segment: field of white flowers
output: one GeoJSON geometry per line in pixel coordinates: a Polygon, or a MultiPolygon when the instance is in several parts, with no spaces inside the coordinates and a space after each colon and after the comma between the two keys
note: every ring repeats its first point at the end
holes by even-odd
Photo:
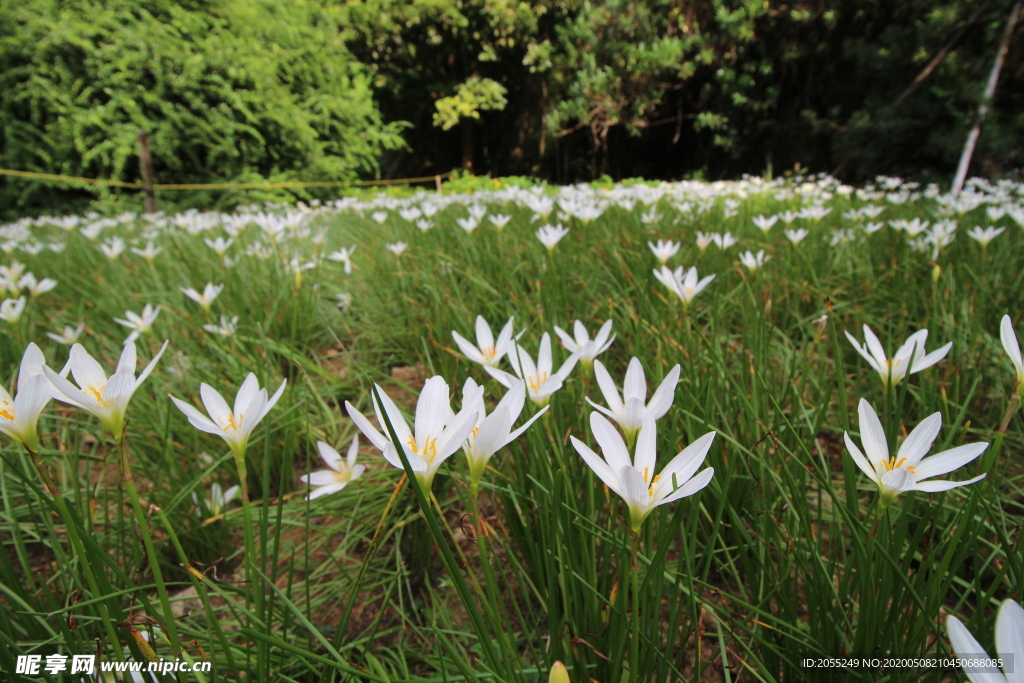
{"type": "Polygon", "coordinates": [[[1018,330],[1024,323],[1024,184],[973,180],[959,196],[889,177],[857,190],[825,176],[772,181],[649,183],[554,188],[493,181],[493,190],[367,195],[311,205],[240,207],[236,212],[34,218],[0,227],[2,360],[0,477],[0,668],[10,680],[93,681],[61,663],[79,654],[110,662],[210,661],[212,672],[153,675],[152,680],[631,682],[717,681],[1024,681],[1024,556],[1018,543],[1024,520],[1024,423],[1018,410],[1024,386],[1018,330]]]}

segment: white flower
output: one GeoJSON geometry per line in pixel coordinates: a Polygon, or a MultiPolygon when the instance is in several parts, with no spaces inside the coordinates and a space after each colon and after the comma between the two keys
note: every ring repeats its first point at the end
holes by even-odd
{"type": "Polygon", "coordinates": [[[41,351],[34,343],[28,343],[21,362],[17,380],[17,396],[13,398],[4,388],[0,386],[0,431],[21,443],[32,453],[38,453],[37,423],[42,411],[53,396],[53,387],[42,371],[46,362],[41,351]]]}
{"type": "Polygon", "coordinates": [[[649,247],[659,261],[659,263],[663,265],[680,250],[681,244],[670,240],[659,240],[656,245],[654,243],[648,242],[649,247]]]}
{"type": "MultiPolygon", "coordinates": [[[[1023,679],[1020,658],[1024,650],[1024,608],[1012,599],[1007,599],[1001,605],[997,615],[995,629],[995,643],[1005,675],[992,671],[992,667],[981,666],[981,662],[974,666],[967,665],[962,667],[971,683],[1019,683],[1023,679]]],[[[990,659],[982,647],[957,617],[951,615],[947,617],[946,626],[952,648],[960,659],[990,659]]]]}
{"type": "Polygon", "coordinates": [[[515,381],[492,412],[487,415],[483,395],[483,387],[477,384],[472,378],[468,378],[463,389],[463,412],[470,411],[477,413],[477,421],[462,447],[468,459],[472,485],[478,484],[491,457],[499,450],[523,434],[529,426],[547,410],[549,406],[543,408],[513,432],[512,427],[518,419],[524,406],[526,396],[525,383],[520,380],[515,381]]]}
{"type": "Polygon", "coordinates": [[[797,244],[805,238],[810,233],[807,229],[800,228],[795,230],[787,228],[784,232],[786,236],[793,244],[797,244]]]}
{"type": "Polygon", "coordinates": [[[349,248],[342,248],[337,251],[332,253],[327,256],[328,259],[343,263],[345,274],[351,274],[353,268],[351,260],[351,256],[356,247],[354,246],[349,248]]]}
{"type": "Polygon", "coordinates": [[[77,342],[84,330],[84,322],[75,328],[68,326],[64,326],[62,333],[46,333],[49,338],[61,344],[67,345],[71,345],[77,342]]]}
{"type": "Polygon", "coordinates": [[[228,316],[220,315],[220,324],[209,324],[203,325],[203,329],[208,332],[226,337],[234,335],[237,331],[239,316],[236,315],[229,319],[228,316]]]}
{"type": "Polygon", "coordinates": [[[335,295],[337,301],[336,305],[339,311],[345,312],[351,307],[353,300],[352,294],[348,292],[340,292],[335,295]]]}
{"type": "Polygon", "coordinates": [[[598,413],[591,413],[591,427],[595,439],[602,450],[603,459],[575,437],[571,437],[571,442],[583,459],[607,487],[624,499],[629,508],[631,528],[637,533],[643,522],[656,507],[695,494],[710,483],[715,469],[709,467],[696,474],[711,447],[716,432],[706,434],[678,454],[659,474],[655,475],[656,459],[656,423],[652,415],[645,416],[636,443],[634,460],[630,462],[629,451],[621,436],[608,421],[598,413]]]}
{"type": "Polygon", "coordinates": [[[767,218],[762,215],[759,215],[752,219],[755,225],[763,232],[767,233],[779,219],[778,214],[767,218]]]}
{"type": "Polygon", "coordinates": [[[720,234],[712,234],[712,239],[719,248],[723,249],[727,249],[734,245],[738,242],[738,238],[734,237],[728,232],[720,234]]]}
{"type": "Polygon", "coordinates": [[[113,260],[117,259],[127,246],[125,241],[118,237],[113,237],[101,245],[100,249],[109,259],[113,260]]]}
{"type": "Polygon", "coordinates": [[[879,488],[882,504],[887,506],[898,494],[908,491],[939,492],[974,483],[984,478],[984,474],[965,481],[923,481],[928,478],[948,473],[974,460],[986,450],[988,444],[984,442],[964,445],[923,459],[933,444],[942,426],[941,413],[934,413],[919,424],[902,443],[896,456],[890,458],[885,433],[875,411],[866,400],[860,399],[859,408],[861,439],[864,449],[863,454],[847,433],[844,433],[845,444],[856,464],[879,488]]]}
{"type": "Polygon", "coordinates": [[[125,344],[114,374],[108,378],[99,363],[79,344],[72,345],[68,365],[77,387],[63,376],[44,366],[43,371],[55,388],[54,397],[84,410],[98,417],[117,439],[121,437],[127,405],[134,393],[151,372],[166,349],[169,342],[165,341],[160,350],[136,379],[135,374],[137,359],[135,344],[130,340],[125,344]]]}
{"type": "Polygon", "coordinates": [[[1005,228],[995,228],[991,226],[983,229],[979,226],[976,226],[967,232],[968,236],[975,240],[984,247],[988,245],[993,239],[1005,231],[1005,228]]]}
{"type": "Polygon", "coordinates": [[[545,224],[536,231],[536,236],[541,243],[551,252],[559,241],[568,234],[569,229],[564,227],[560,224],[553,226],[549,224],[545,224]]]}
{"type": "MultiPolygon", "coordinates": [[[[384,415],[388,418],[414,473],[425,490],[429,490],[436,473],[443,462],[461,447],[477,423],[477,412],[464,410],[455,416],[450,406],[448,386],[442,377],[436,375],[426,381],[418,399],[414,424],[415,432],[410,429],[398,408],[379,386],[375,387],[380,401],[374,400],[374,407],[379,425],[386,430],[384,415]]],[[[382,434],[353,406],[346,401],[346,410],[361,431],[374,446],[380,450],[389,463],[400,469],[405,469],[396,447],[389,437],[382,434]]]]}
{"type": "Polygon", "coordinates": [[[711,234],[705,234],[697,230],[696,235],[696,242],[698,247],[701,252],[704,252],[709,245],[715,241],[715,235],[711,234]]]}
{"type": "Polygon", "coordinates": [[[434,227],[435,224],[431,221],[425,218],[422,218],[418,220],[417,219],[416,224],[417,228],[424,232],[434,227]]]}
{"type": "Polygon", "coordinates": [[[497,367],[513,342],[513,318],[510,318],[500,332],[496,341],[489,325],[483,317],[478,315],[475,321],[475,327],[477,346],[475,346],[455,331],[451,332],[454,340],[462,352],[469,360],[486,366],[497,367]]]}
{"type": "Polygon", "coordinates": [[[506,226],[511,219],[511,216],[507,215],[499,214],[497,215],[493,215],[488,217],[497,230],[502,230],[506,226]]]}
{"type": "Polygon", "coordinates": [[[759,250],[756,255],[749,251],[744,253],[739,256],[741,263],[751,271],[755,270],[763,265],[770,257],[765,255],[763,250],[759,250]]]}
{"type": "Polygon", "coordinates": [[[18,322],[26,306],[27,300],[23,296],[16,299],[5,299],[0,305],[0,318],[13,325],[18,322]]]}
{"type": "Polygon", "coordinates": [[[277,403],[287,385],[284,379],[276,392],[268,398],[267,388],[261,388],[255,374],[249,373],[238,391],[232,409],[216,390],[204,383],[200,383],[200,396],[209,414],[209,418],[190,404],[170,395],[173,402],[187,417],[192,425],[200,431],[219,436],[225,440],[237,458],[243,458],[249,437],[256,426],[277,403]]]}
{"type": "Polygon", "coordinates": [[[585,327],[581,321],[575,320],[573,329],[574,333],[572,337],[558,326],[554,326],[554,330],[561,341],[564,348],[574,354],[578,354],[581,361],[588,369],[596,357],[607,350],[615,339],[614,335],[610,336],[613,321],[609,319],[601,327],[592,341],[585,327]]]}
{"type": "Polygon", "coordinates": [[[924,351],[929,330],[925,329],[913,333],[898,350],[892,359],[888,358],[878,339],[868,326],[864,324],[865,345],[860,345],[849,332],[845,332],[849,341],[879,374],[886,384],[891,380],[894,386],[907,375],[919,372],[935,364],[944,358],[952,346],[952,342],[929,354],[924,351]],[[913,366],[910,368],[910,361],[913,354],[913,366]]]}
{"type": "Polygon", "coordinates": [[[457,218],[456,221],[458,224],[465,232],[470,233],[474,231],[478,226],[478,219],[472,216],[462,218],[457,218]]]}
{"type": "Polygon", "coordinates": [[[153,241],[148,241],[145,248],[140,250],[140,249],[134,247],[130,250],[137,255],[143,257],[147,262],[152,262],[158,254],[162,251],[162,247],[155,247],[153,241]]]}
{"type": "Polygon", "coordinates": [[[114,319],[115,322],[132,330],[126,342],[133,342],[142,334],[148,333],[159,314],[161,310],[159,305],[155,307],[150,304],[146,304],[141,315],[135,313],[130,311],[125,312],[125,319],[114,319]]]}
{"type": "MultiPolygon", "coordinates": [[[[222,515],[228,505],[238,494],[241,488],[237,485],[230,486],[226,491],[222,489],[220,483],[215,482],[211,485],[210,492],[210,497],[204,499],[205,506],[211,517],[216,517],[222,515]]],[[[191,494],[194,503],[199,506],[199,499],[194,490],[191,494]]]]}
{"type": "Polygon", "coordinates": [[[524,348],[517,344],[508,352],[508,357],[515,373],[515,377],[505,372],[489,366],[484,366],[485,370],[506,387],[511,388],[517,377],[526,382],[530,397],[538,407],[547,405],[552,394],[559,389],[579,358],[579,353],[572,354],[562,365],[557,372],[552,373],[553,364],[550,335],[545,332],[541,340],[536,364],[524,348]]]}
{"type": "Polygon", "coordinates": [[[1018,390],[1024,390],[1024,362],[1018,341],[1014,332],[1012,322],[1009,315],[1004,315],[1001,321],[1000,330],[1000,337],[1005,351],[1013,364],[1017,374],[1018,390]]]}
{"type": "Polygon", "coordinates": [[[408,246],[406,243],[400,241],[395,243],[385,245],[386,249],[390,251],[397,256],[399,256],[405,251],[408,246]]]}
{"type": "Polygon", "coordinates": [[[307,495],[308,501],[343,490],[349,483],[359,478],[365,472],[365,466],[357,463],[359,443],[358,435],[354,435],[345,459],[343,459],[339,452],[323,441],[317,441],[317,447],[322,459],[329,469],[316,471],[300,477],[300,481],[314,487],[307,495]]]}
{"type": "Polygon", "coordinates": [[[226,240],[222,237],[218,236],[215,240],[204,239],[204,241],[208,247],[212,249],[219,257],[224,257],[227,251],[233,243],[233,239],[228,239],[226,240]]]}
{"type": "Polygon", "coordinates": [[[37,281],[35,277],[32,273],[28,273],[22,277],[18,283],[19,288],[28,290],[30,296],[34,297],[50,291],[56,287],[58,283],[57,281],[49,278],[45,278],[41,280],[37,281]]]}
{"type": "Polygon", "coordinates": [[[224,289],[224,285],[215,285],[212,283],[207,283],[202,294],[191,288],[179,288],[181,292],[201,306],[206,311],[208,312],[213,302],[224,289]]]}
{"type": "Polygon", "coordinates": [[[622,427],[628,442],[632,443],[646,416],[651,415],[656,420],[664,416],[672,405],[681,369],[679,364],[673,366],[647,403],[647,387],[644,371],[638,358],[633,357],[628,366],[621,395],[607,370],[599,361],[595,362],[595,374],[597,383],[608,406],[606,408],[595,403],[587,397],[586,401],[597,410],[614,420],[622,427]]]}
{"type": "Polygon", "coordinates": [[[660,270],[653,271],[656,278],[681,299],[684,305],[688,305],[716,276],[713,274],[698,280],[697,268],[693,267],[687,270],[681,266],[672,271],[666,266],[662,266],[660,270]]]}
{"type": "Polygon", "coordinates": [[[372,219],[379,224],[383,224],[388,219],[388,213],[385,211],[377,211],[379,212],[374,212],[371,216],[372,219]]]}

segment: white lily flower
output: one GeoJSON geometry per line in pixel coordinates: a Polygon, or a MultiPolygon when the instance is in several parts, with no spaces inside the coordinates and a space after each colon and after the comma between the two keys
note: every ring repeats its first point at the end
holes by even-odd
{"type": "Polygon", "coordinates": [[[37,423],[42,411],[53,396],[53,387],[43,373],[45,362],[42,352],[34,343],[29,343],[24,353],[19,369],[17,381],[17,396],[13,398],[4,388],[0,386],[0,430],[23,445],[28,450],[33,453],[38,453],[37,423]]]}
{"type": "Polygon", "coordinates": [[[283,380],[276,392],[268,398],[267,388],[260,388],[256,375],[250,372],[237,392],[233,409],[216,390],[204,383],[200,383],[200,395],[209,414],[209,418],[193,406],[173,396],[169,396],[176,406],[186,415],[193,426],[201,431],[219,436],[224,439],[232,450],[237,459],[243,458],[251,432],[277,403],[286,387],[286,380],[283,380]]]}
{"type": "Polygon", "coordinates": [[[137,255],[142,257],[148,262],[152,262],[158,254],[162,251],[162,247],[155,247],[153,241],[148,241],[144,249],[132,248],[131,251],[137,255]]]}
{"type": "Polygon", "coordinates": [[[216,285],[207,282],[201,295],[197,290],[190,288],[179,288],[181,292],[201,306],[205,311],[209,311],[213,302],[224,289],[224,284],[216,285]]]}
{"type": "Polygon", "coordinates": [[[710,235],[712,239],[719,248],[723,249],[727,249],[734,245],[738,242],[738,238],[734,237],[728,232],[717,234],[710,235]]]}
{"type": "Polygon", "coordinates": [[[979,226],[976,226],[967,232],[967,235],[985,247],[998,236],[1005,231],[1004,227],[997,228],[990,226],[983,229],[979,226]]]}
{"type": "Polygon", "coordinates": [[[659,261],[663,267],[671,257],[677,254],[682,245],[671,240],[661,240],[660,238],[656,244],[648,242],[648,246],[659,261]]]}
{"type": "MultiPolygon", "coordinates": [[[[388,417],[415,475],[424,489],[429,490],[435,475],[443,462],[460,448],[477,423],[477,412],[464,410],[457,415],[451,410],[447,383],[438,375],[426,381],[418,399],[414,424],[415,432],[410,429],[398,408],[379,386],[375,387],[380,401],[374,401],[374,407],[379,425],[386,430],[384,414],[388,417]]],[[[346,410],[359,429],[375,447],[381,450],[386,460],[395,467],[404,469],[396,445],[386,436],[380,432],[353,406],[346,401],[346,410]]]]}
{"type": "Polygon", "coordinates": [[[530,397],[536,405],[543,407],[547,405],[552,394],[559,389],[579,359],[579,352],[572,354],[562,365],[557,372],[552,373],[553,364],[550,335],[545,332],[541,339],[536,364],[525,349],[518,344],[507,354],[515,372],[514,376],[508,373],[489,366],[484,366],[485,370],[507,388],[511,388],[517,378],[526,382],[530,397]]]}
{"type": "MultiPolygon", "coordinates": [[[[205,506],[211,517],[216,517],[223,514],[228,504],[238,495],[240,488],[238,485],[234,485],[223,491],[221,483],[215,482],[210,486],[210,497],[204,499],[205,506]]],[[[199,500],[197,495],[194,491],[190,494],[194,502],[198,508],[199,500]]]]}
{"type": "Polygon", "coordinates": [[[525,383],[521,380],[517,380],[490,414],[487,414],[483,396],[483,387],[477,384],[472,378],[467,378],[463,390],[463,411],[477,412],[477,421],[462,447],[469,463],[471,486],[477,486],[491,457],[499,450],[521,436],[550,406],[544,407],[513,432],[512,427],[519,418],[525,403],[526,394],[525,383]]]}
{"type": "Polygon", "coordinates": [[[1017,376],[1018,390],[1024,389],[1024,362],[1018,341],[1014,332],[1012,322],[1009,315],[1004,315],[1001,321],[1000,330],[1000,335],[1003,347],[1014,366],[1017,376]]]}
{"type": "Polygon", "coordinates": [[[703,253],[709,245],[715,242],[713,234],[705,234],[697,230],[696,235],[696,243],[699,250],[703,253]]]}
{"type": "MultiPolygon", "coordinates": [[[[1002,665],[1005,675],[984,666],[979,661],[977,666],[962,666],[970,683],[1021,683],[1024,677],[1019,658],[1024,651],[1024,608],[1012,599],[1007,599],[1001,605],[997,615],[995,629],[995,645],[1000,658],[1004,660],[1002,665]]],[[[959,658],[966,660],[975,659],[990,659],[986,652],[969,631],[957,617],[950,615],[946,621],[946,626],[952,648],[959,658]]]]}
{"type": "Polygon", "coordinates": [[[582,321],[576,320],[573,327],[574,335],[570,336],[558,326],[554,326],[554,330],[562,343],[563,347],[571,353],[578,354],[580,360],[588,372],[596,357],[606,351],[614,341],[615,337],[611,332],[613,321],[609,319],[601,327],[592,341],[582,321]]]}
{"type": "Polygon", "coordinates": [[[765,255],[763,250],[759,250],[756,255],[749,251],[744,253],[739,256],[741,263],[751,271],[755,270],[763,265],[763,264],[771,258],[765,255]]]}
{"type": "Polygon", "coordinates": [[[404,252],[408,246],[406,243],[400,241],[395,243],[385,245],[386,249],[390,251],[397,256],[401,256],[404,252]]]}
{"type": "Polygon", "coordinates": [[[790,229],[786,228],[784,232],[786,236],[794,245],[798,244],[809,234],[808,230],[803,228],[797,229],[790,229]]]}
{"type": "Polygon", "coordinates": [[[228,239],[226,240],[222,237],[218,236],[215,240],[208,239],[204,239],[205,244],[217,254],[217,256],[223,258],[233,243],[233,239],[228,239]]]}
{"type": "Polygon", "coordinates": [[[604,417],[597,413],[591,413],[591,426],[595,439],[602,450],[603,459],[576,437],[571,437],[571,442],[583,459],[607,487],[623,498],[629,507],[631,528],[638,533],[643,522],[656,507],[695,494],[710,483],[715,469],[709,467],[696,474],[709,451],[716,433],[710,431],[678,454],[659,474],[655,475],[656,459],[656,422],[652,414],[645,416],[637,439],[634,459],[630,462],[629,451],[621,436],[604,417]]]}
{"type": "Polygon", "coordinates": [[[487,217],[497,230],[502,230],[508,224],[511,219],[511,216],[502,214],[492,215],[487,217]]]}
{"type": "Polygon", "coordinates": [[[968,444],[925,458],[942,426],[941,413],[934,413],[914,428],[901,445],[896,456],[891,457],[882,425],[873,408],[865,399],[861,399],[858,408],[863,453],[852,440],[848,433],[844,433],[845,444],[856,464],[879,488],[882,504],[887,506],[898,494],[908,491],[939,492],[974,483],[984,478],[986,474],[964,481],[923,481],[928,478],[948,473],[974,460],[986,450],[989,444],[983,442],[968,444]]]}
{"type": "Polygon", "coordinates": [[[755,225],[763,232],[767,233],[779,219],[779,215],[774,215],[766,218],[762,214],[752,219],[755,225]]]}
{"type": "Polygon", "coordinates": [[[489,325],[483,317],[478,315],[475,322],[477,347],[453,330],[452,335],[454,340],[464,355],[470,360],[486,366],[497,367],[502,358],[508,351],[513,341],[513,317],[509,320],[500,332],[496,342],[489,325]]]}
{"type": "Polygon", "coordinates": [[[478,226],[478,219],[473,216],[469,216],[464,218],[457,218],[456,221],[461,228],[467,233],[473,232],[478,226]]]}
{"type": "Polygon", "coordinates": [[[672,367],[647,403],[647,386],[643,368],[638,358],[633,357],[628,366],[621,395],[606,368],[599,361],[595,362],[595,376],[608,408],[601,406],[586,397],[586,401],[596,409],[618,423],[623,430],[629,443],[633,443],[645,417],[650,414],[656,420],[662,418],[668,411],[672,404],[681,369],[679,364],[672,367]]]}
{"type": "Polygon", "coordinates": [[[0,318],[13,325],[19,321],[21,316],[24,311],[27,302],[26,298],[22,296],[17,299],[5,299],[0,305],[0,318]]]}
{"type": "Polygon", "coordinates": [[[154,307],[150,304],[146,304],[140,315],[130,311],[125,312],[125,319],[114,319],[115,322],[132,330],[125,343],[133,342],[142,334],[148,333],[159,314],[162,308],[158,305],[154,307]]]}
{"type": "Polygon", "coordinates": [[[536,237],[549,251],[553,251],[558,242],[568,234],[569,229],[564,227],[560,224],[553,226],[549,224],[545,224],[536,231],[536,237]]]}
{"type": "Polygon", "coordinates": [[[203,325],[203,329],[208,332],[222,336],[227,337],[234,335],[237,331],[239,316],[234,316],[230,319],[224,315],[220,315],[220,324],[207,324],[203,325]]]}
{"type": "Polygon", "coordinates": [[[57,286],[58,282],[48,277],[38,281],[32,273],[28,273],[22,277],[18,283],[19,289],[27,289],[32,298],[52,290],[57,286]]]}
{"type": "Polygon", "coordinates": [[[307,499],[311,500],[343,490],[349,483],[359,478],[365,472],[365,466],[357,463],[359,443],[358,435],[354,435],[346,456],[344,459],[338,451],[323,441],[317,441],[317,447],[322,459],[329,469],[316,471],[300,477],[300,481],[314,487],[307,495],[307,499]]]}
{"type": "Polygon", "coordinates": [[[116,439],[120,439],[123,431],[125,415],[129,401],[137,389],[150,374],[166,349],[169,342],[165,341],[160,350],[136,378],[137,355],[134,341],[129,341],[125,344],[114,374],[108,378],[99,363],[79,343],[72,346],[68,364],[71,373],[77,383],[77,387],[63,376],[44,366],[43,371],[55,389],[54,398],[85,410],[96,416],[112,433],[116,439]]]}
{"type": "Polygon", "coordinates": [[[100,246],[100,250],[111,260],[116,260],[127,247],[127,244],[120,237],[113,237],[100,246]]]}
{"type": "Polygon", "coordinates": [[[911,335],[891,360],[887,356],[877,337],[868,326],[864,324],[865,345],[860,345],[849,332],[845,332],[848,339],[858,351],[880,375],[884,383],[891,381],[894,386],[908,375],[919,372],[935,364],[944,358],[952,346],[952,342],[929,354],[924,351],[928,333],[926,328],[911,335]],[[910,359],[913,354],[913,366],[910,368],[910,359]]]}
{"type": "Polygon", "coordinates": [[[352,254],[356,248],[355,246],[348,248],[342,248],[337,251],[332,253],[327,256],[328,259],[342,263],[346,274],[351,274],[353,268],[351,258],[352,254]]]}
{"type": "Polygon", "coordinates": [[[717,276],[713,274],[698,280],[697,268],[693,267],[687,270],[680,266],[673,271],[666,266],[662,266],[660,270],[653,270],[655,277],[671,291],[678,296],[684,305],[688,305],[717,276]]]}
{"type": "Polygon", "coordinates": [[[84,330],[84,322],[76,327],[65,326],[60,334],[50,333],[45,333],[49,338],[58,343],[65,345],[71,345],[77,342],[84,330]]]}

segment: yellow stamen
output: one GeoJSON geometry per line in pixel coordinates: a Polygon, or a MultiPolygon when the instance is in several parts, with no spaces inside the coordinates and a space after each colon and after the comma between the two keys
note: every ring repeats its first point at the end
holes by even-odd
{"type": "Polygon", "coordinates": [[[481,355],[487,360],[491,360],[495,357],[496,353],[496,349],[492,346],[488,346],[481,349],[481,355]]]}
{"type": "Polygon", "coordinates": [[[92,387],[88,387],[88,390],[91,391],[95,399],[101,404],[105,405],[105,403],[102,395],[96,388],[92,387]]]}
{"type": "MultiPolygon", "coordinates": [[[[659,474],[654,477],[648,490],[649,496],[653,496],[653,490],[655,486],[659,480],[661,475],[659,474]]],[[[646,477],[647,468],[645,468],[645,481],[646,477]]]]}
{"type": "Polygon", "coordinates": [[[428,436],[425,439],[425,445],[421,452],[416,443],[413,435],[410,434],[407,441],[413,453],[418,455],[424,459],[429,463],[432,463],[437,454],[436,446],[437,438],[428,436]]]}
{"type": "Polygon", "coordinates": [[[544,372],[539,375],[528,378],[527,382],[530,387],[535,393],[539,392],[540,387],[545,383],[549,376],[549,372],[544,372]]]}
{"type": "Polygon", "coordinates": [[[222,429],[225,431],[232,430],[236,430],[240,428],[243,418],[243,414],[238,414],[238,420],[236,424],[234,413],[230,413],[228,417],[227,425],[222,429]]]}
{"type": "MultiPolygon", "coordinates": [[[[880,464],[888,471],[898,468],[902,468],[907,459],[906,457],[902,458],[897,462],[895,455],[889,461],[879,460],[880,464]]],[[[908,472],[914,472],[915,467],[911,466],[911,467],[906,468],[908,472]]]]}
{"type": "Polygon", "coordinates": [[[3,417],[11,421],[14,421],[14,416],[10,411],[6,409],[2,409],[0,412],[0,417],[3,417]]]}

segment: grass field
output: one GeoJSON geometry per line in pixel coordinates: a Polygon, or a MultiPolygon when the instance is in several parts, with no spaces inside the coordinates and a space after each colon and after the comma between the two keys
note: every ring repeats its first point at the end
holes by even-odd
{"type": "Polygon", "coordinates": [[[376,681],[547,681],[552,664],[564,661],[571,681],[967,681],[955,663],[910,661],[954,656],[946,618],[956,616],[986,652],[1006,654],[1010,615],[995,638],[997,609],[1024,590],[1021,387],[1024,374],[1001,342],[1001,319],[1024,323],[1024,185],[973,181],[958,199],[890,177],[856,190],[825,178],[547,188],[477,178],[473,191],[360,196],[312,206],[241,207],[236,213],[26,219],[0,228],[7,260],[0,355],[5,386],[24,400],[6,400],[0,481],[0,671],[16,672],[19,654],[42,657],[30,680],[86,680],[68,668],[46,672],[47,655],[100,655],[103,661],[211,661],[210,673],[174,672],[175,680],[376,681]],[[108,382],[131,334],[141,370],[168,345],[143,383],[124,364],[108,382]],[[535,417],[524,433],[472,468],[463,450],[483,452],[535,417]],[[894,661],[820,671],[809,666],[832,656],[894,661]],[[510,320],[519,345],[478,338],[477,315],[497,336],[510,320]],[[21,424],[52,393],[39,418],[37,446],[21,424]],[[591,341],[610,320],[607,349],[572,334],[580,323],[591,341]],[[394,405],[385,424],[375,419],[375,394],[394,405]],[[927,341],[892,357],[913,333],[927,329],[927,341]],[[51,370],[28,361],[17,372],[32,341],[51,370]],[[967,233],[976,227],[1000,230],[987,246],[967,233]],[[69,380],[59,378],[80,325],[69,380]],[[867,325],[882,347],[857,351],[867,340],[867,325]],[[465,355],[475,345],[491,370],[465,355]],[[362,432],[349,415],[367,415],[362,432]]]}

